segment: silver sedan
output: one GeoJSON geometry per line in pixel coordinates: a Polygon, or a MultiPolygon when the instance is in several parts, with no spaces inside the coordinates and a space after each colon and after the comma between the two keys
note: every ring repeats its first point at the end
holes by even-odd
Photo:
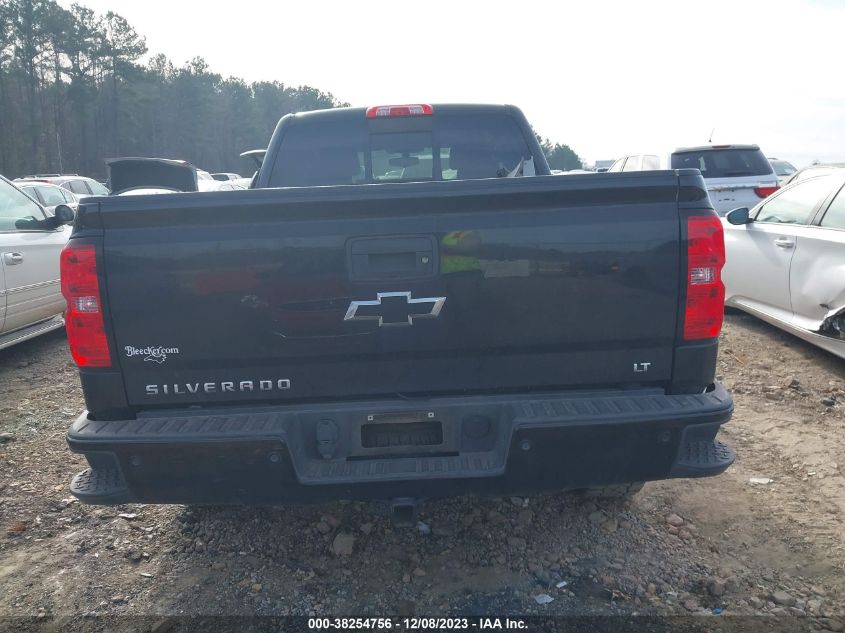
{"type": "Polygon", "coordinates": [[[805,179],[785,187],[751,209],[743,208],[731,210],[723,220],[727,261],[723,271],[726,294],[726,305],[743,310],[845,359],[845,169],[839,169],[825,175],[805,179]]]}
{"type": "Polygon", "coordinates": [[[55,215],[48,215],[42,206],[6,179],[0,176],[0,349],[64,326],[63,316],[66,306],[61,291],[59,272],[61,251],[70,236],[70,228],[64,225],[73,220],[73,211],[65,205],[56,205],[55,215]]]}

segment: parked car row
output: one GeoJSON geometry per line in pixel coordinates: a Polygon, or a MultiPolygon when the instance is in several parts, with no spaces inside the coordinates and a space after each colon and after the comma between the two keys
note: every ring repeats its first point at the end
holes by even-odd
{"type": "Polygon", "coordinates": [[[27,175],[12,181],[0,176],[0,349],[50,331],[63,327],[66,304],[61,292],[59,273],[60,254],[71,232],[65,225],[73,221],[81,199],[90,196],[97,196],[204,191],[226,191],[241,190],[249,187],[249,180],[235,173],[211,174],[184,161],[126,158],[106,161],[109,173],[108,187],[94,179],[76,174],[41,173],[27,175]]]}
{"type": "Polygon", "coordinates": [[[74,174],[37,174],[26,176],[16,179],[15,183],[30,182],[38,182],[52,184],[71,192],[79,197],[89,196],[93,195],[98,196],[109,195],[109,189],[101,183],[94,179],[74,174]]]}
{"type": "MultiPolygon", "coordinates": [[[[817,164],[799,170],[786,160],[765,157],[758,145],[709,145],[677,149],[664,157],[657,154],[630,154],[617,159],[608,169],[608,173],[693,168],[702,172],[711,202],[723,221],[728,262],[723,272],[726,305],[743,310],[845,358],[845,168],[845,163],[817,164]]],[[[82,196],[109,195],[109,189],[94,179],[74,174],[34,174],[11,181],[0,179],[0,348],[60,326],[64,305],[58,290],[58,253],[69,233],[64,228],[68,213],[75,213],[82,196]]],[[[113,195],[208,191],[229,191],[249,188],[250,180],[233,173],[209,173],[184,161],[144,158],[122,158],[107,161],[113,195]]],[[[583,170],[551,173],[566,175],[594,173],[583,170]]]]}
{"type": "MultiPolygon", "coordinates": [[[[15,179],[15,184],[42,206],[50,213],[58,204],[66,204],[75,210],[79,200],[86,196],[108,196],[111,188],[93,179],[75,174],[34,174],[15,179]]],[[[243,185],[244,180],[238,173],[218,173],[212,174],[196,167],[185,161],[177,161],[189,166],[195,173],[196,186],[183,191],[208,191],[237,190],[247,188],[249,184],[243,185]]],[[[107,166],[116,161],[160,161],[169,159],[129,158],[107,159],[107,166]]]]}

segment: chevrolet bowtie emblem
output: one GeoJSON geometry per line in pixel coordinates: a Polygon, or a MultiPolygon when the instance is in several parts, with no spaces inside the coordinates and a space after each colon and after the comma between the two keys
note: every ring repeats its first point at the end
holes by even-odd
{"type": "Polygon", "coordinates": [[[410,292],[391,292],[387,293],[377,293],[377,299],[372,301],[351,301],[343,321],[362,321],[369,320],[378,321],[378,326],[408,326],[413,325],[415,319],[432,319],[438,317],[446,298],[442,297],[412,298],[410,292]]]}

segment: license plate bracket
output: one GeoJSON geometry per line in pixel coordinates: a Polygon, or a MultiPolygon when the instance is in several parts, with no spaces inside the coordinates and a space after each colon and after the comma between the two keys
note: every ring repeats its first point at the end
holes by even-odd
{"type": "Polygon", "coordinates": [[[402,422],[388,422],[368,423],[361,426],[361,447],[368,449],[385,449],[413,447],[434,447],[443,445],[443,426],[441,422],[436,420],[423,420],[425,421],[402,422]]]}

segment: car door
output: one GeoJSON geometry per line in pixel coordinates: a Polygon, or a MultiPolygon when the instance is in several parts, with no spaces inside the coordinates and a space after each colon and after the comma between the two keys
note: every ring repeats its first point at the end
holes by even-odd
{"type": "Polygon", "coordinates": [[[801,228],[798,237],[801,246],[795,253],[790,271],[790,291],[794,313],[793,323],[799,327],[812,331],[820,329],[825,319],[838,313],[845,309],[845,190],[842,186],[844,179],[831,177],[831,190],[835,197],[819,214],[813,224],[801,228]]]}
{"type": "Polygon", "coordinates": [[[829,192],[829,183],[822,179],[811,179],[783,190],[756,207],[752,213],[753,222],[737,226],[722,220],[725,231],[726,263],[723,273],[727,304],[743,307],[763,313],[785,322],[791,322],[793,313],[790,295],[790,267],[794,255],[801,247],[799,232],[801,227],[805,227],[829,192]]]}
{"type": "Polygon", "coordinates": [[[47,217],[41,206],[8,182],[0,180],[0,263],[5,281],[5,295],[6,311],[2,332],[9,332],[49,318],[64,311],[65,303],[61,293],[59,271],[60,252],[71,232],[64,226],[50,230],[44,225],[47,217]]]}

